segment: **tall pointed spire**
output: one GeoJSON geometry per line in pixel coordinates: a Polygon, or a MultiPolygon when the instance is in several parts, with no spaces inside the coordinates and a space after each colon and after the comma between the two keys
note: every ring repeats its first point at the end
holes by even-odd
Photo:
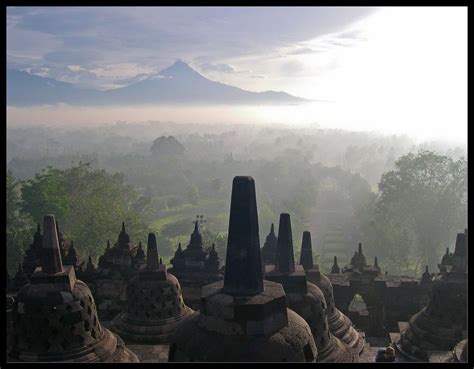
{"type": "Polygon", "coordinates": [[[287,213],[281,213],[280,216],[277,249],[277,259],[276,270],[282,273],[291,273],[295,271],[294,253],[293,244],[291,225],[290,215],[287,213]]]}
{"type": "Polygon", "coordinates": [[[123,222],[122,221],[122,226],[121,231],[122,233],[126,233],[125,227],[125,223],[123,222]]]}
{"type": "Polygon", "coordinates": [[[49,214],[44,216],[43,236],[42,261],[42,271],[45,273],[50,273],[54,274],[56,273],[63,272],[63,267],[61,257],[57,232],[57,228],[54,215],[49,214]]]}
{"type": "Polygon", "coordinates": [[[358,247],[358,253],[361,254],[362,254],[362,244],[363,243],[359,242],[358,247]]]}
{"type": "Polygon", "coordinates": [[[198,222],[198,221],[193,222],[195,223],[194,232],[195,233],[199,233],[198,222]]]}
{"type": "Polygon", "coordinates": [[[158,269],[159,267],[158,251],[157,248],[156,237],[154,233],[150,233],[148,234],[147,255],[147,260],[146,269],[151,270],[158,269]]]}
{"type": "Polygon", "coordinates": [[[378,268],[379,267],[378,264],[378,259],[376,255],[374,258],[374,267],[378,268]]]}
{"type": "Polygon", "coordinates": [[[106,251],[109,251],[111,247],[110,244],[110,240],[107,240],[107,244],[106,251]]]}
{"type": "Polygon", "coordinates": [[[39,233],[41,233],[40,224],[41,223],[37,223],[37,228],[36,232],[39,233]]]}
{"type": "Polygon", "coordinates": [[[312,248],[311,237],[311,233],[308,231],[304,231],[303,234],[302,245],[301,250],[300,263],[306,271],[307,270],[313,269],[314,266],[313,261],[312,248]]]}
{"type": "Polygon", "coordinates": [[[337,256],[334,256],[334,260],[333,265],[331,269],[331,273],[335,274],[339,274],[340,273],[340,269],[337,262],[337,256]]]}
{"type": "Polygon", "coordinates": [[[274,223],[271,223],[271,229],[270,233],[273,234],[275,234],[274,227],[274,223]]]}
{"type": "Polygon", "coordinates": [[[223,292],[235,296],[249,296],[258,294],[264,291],[261,259],[260,252],[258,219],[254,179],[252,177],[236,176],[233,180],[229,224],[225,271],[223,292]]]}

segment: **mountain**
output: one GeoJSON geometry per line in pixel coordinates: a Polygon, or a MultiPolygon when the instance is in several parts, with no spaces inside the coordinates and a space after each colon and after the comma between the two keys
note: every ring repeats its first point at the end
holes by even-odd
{"type": "Polygon", "coordinates": [[[7,79],[7,105],[31,105],[65,103],[76,105],[157,104],[164,103],[213,104],[294,104],[308,102],[309,100],[293,96],[284,92],[271,91],[259,92],[252,92],[218,82],[209,80],[194,70],[183,61],[179,60],[172,65],[153,75],[124,87],[104,91],[80,89],[72,84],[58,81],[15,70],[8,70],[7,79]]]}
{"type": "Polygon", "coordinates": [[[101,91],[80,89],[73,84],[59,81],[49,78],[45,78],[22,71],[8,69],[7,74],[7,105],[20,106],[25,106],[64,103],[74,104],[86,103],[92,99],[99,97],[101,95],[101,91]]]}

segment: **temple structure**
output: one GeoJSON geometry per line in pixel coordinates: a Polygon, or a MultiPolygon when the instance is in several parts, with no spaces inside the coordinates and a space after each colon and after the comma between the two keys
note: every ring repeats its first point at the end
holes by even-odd
{"type": "Polygon", "coordinates": [[[41,261],[42,238],[40,226],[38,222],[36,231],[33,237],[33,241],[26,250],[22,266],[27,276],[30,276],[36,269],[40,265],[41,261]]]}
{"type": "Polygon", "coordinates": [[[167,273],[166,266],[159,263],[158,252],[155,235],[151,232],[148,236],[147,259],[146,267],[140,270],[138,274],[129,281],[127,288],[127,304],[125,308],[111,323],[110,329],[119,334],[127,343],[168,343],[170,337],[175,331],[178,324],[184,319],[194,312],[184,304],[180,285],[175,276],[167,273]]]}
{"type": "Polygon", "coordinates": [[[334,274],[339,274],[341,271],[339,266],[338,265],[337,260],[337,256],[334,256],[334,260],[333,265],[331,269],[331,273],[334,274]]]}
{"type": "Polygon", "coordinates": [[[41,264],[31,276],[31,282],[22,288],[16,296],[12,309],[12,327],[7,343],[8,361],[45,362],[138,362],[136,355],[126,348],[122,340],[101,325],[97,313],[94,299],[88,287],[84,282],[77,280],[73,266],[63,266],[55,219],[53,215],[45,215],[44,220],[44,230],[41,257],[41,264]]]}
{"type": "Polygon", "coordinates": [[[235,177],[233,181],[225,273],[224,280],[203,287],[200,312],[183,321],[172,338],[169,353],[169,361],[251,362],[273,362],[277,361],[296,362],[314,362],[317,357],[317,349],[309,327],[305,320],[293,311],[287,308],[285,292],[281,284],[263,280],[260,252],[258,221],[254,180],[250,177],[235,177]]]}
{"type": "Polygon", "coordinates": [[[458,233],[452,260],[452,268],[445,268],[441,275],[433,283],[430,301],[422,310],[413,315],[407,324],[401,324],[400,337],[395,341],[398,352],[411,361],[430,361],[430,353],[434,351],[452,351],[459,342],[467,338],[467,250],[466,233],[458,233]]]}
{"type": "MultiPolygon", "coordinates": [[[[358,355],[333,335],[329,331],[327,316],[327,306],[324,295],[316,285],[308,282],[302,265],[295,265],[290,215],[283,212],[280,216],[277,250],[277,263],[266,267],[265,279],[282,284],[286,294],[289,308],[301,316],[310,326],[317,348],[319,362],[358,362],[358,355]]],[[[312,254],[310,233],[306,231],[303,235],[303,245],[301,262],[308,267],[312,267],[312,254]]]]}
{"type": "MultiPolygon", "coordinates": [[[[312,250],[311,237],[310,233],[305,231],[303,235],[302,251],[304,247],[307,251],[305,253],[301,252],[301,264],[304,268],[308,281],[316,285],[323,294],[327,306],[326,311],[328,326],[330,333],[340,340],[358,354],[361,354],[365,345],[365,341],[359,332],[356,331],[351,320],[338,309],[335,305],[333,289],[331,282],[327,276],[321,272],[317,264],[313,265],[312,258],[312,250]],[[311,260],[309,260],[309,255],[311,255],[311,260]],[[307,237],[303,236],[306,233],[307,237]]],[[[337,258],[335,257],[334,262],[337,267],[337,258]]],[[[336,270],[333,265],[333,270],[336,270]]]]}
{"type": "Polygon", "coordinates": [[[131,243],[130,237],[126,231],[124,221],[117,241],[112,248],[109,242],[104,253],[99,259],[99,265],[95,274],[90,273],[83,277],[87,278],[87,282],[94,285],[94,293],[97,299],[99,315],[102,320],[109,320],[115,317],[125,307],[127,282],[131,278],[136,275],[141,264],[136,262],[136,257],[139,248],[131,243]]]}
{"type": "Polygon", "coordinates": [[[270,232],[267,236],[263,246],[261,250],[261,254],[262,260],[263,265],[275,265],[277,258],[276,254],[277,252],[277,238],[275,234],[274,228],[274,224],[272,222],[270,232]]]}
{"type": "Polygon", "coordinates": [[[407,319],[421,309],[425,303],[432,283],[421,283],[419,278],[403,276],[382,275],[378,267],[366,264],[361,242],[357,251],[353,257],[350,265],[344,267],[341,274],[329,274],[328,277],[333,288],[335,305],[343,314],[348,315],[350,305],[356,295],[360,295],[364,302],[368,313],[367,326],[358,327],[369,336],[376,337],[388,337],[389,333],[397,329],[398,321],[407,319]]]}
{"type": "Polygon", "coordinates": [[[174,256],[171,260],[172,267],[167,271],[172,274],[179,280],[182,287],[185,301],[187,305],[194,309],[199,309],[201,289],[204,285],[215,282],[223,278],[218,255],[215,249],[215,245],[211,248],[205,248],[203,244],[198,222],[196,221],[194,226],[194,230],[191,235],[189,243],[184,251],[179,244],[174,256]]]}

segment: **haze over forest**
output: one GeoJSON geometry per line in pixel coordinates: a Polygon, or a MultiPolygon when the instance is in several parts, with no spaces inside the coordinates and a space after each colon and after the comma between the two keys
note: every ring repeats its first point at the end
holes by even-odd
{"type": "Polygon", "coordinates": [[[213,242],[224,261],[232,178],[237,175],[252,175],[256,183],[261,243],[281,212],[291,213],[295,250],[298,254],[304,229],[312,232],[315,257],[326,270],[337,253],[342,267],[361,241],[368,259],[377,256],[383,271],[419,276],[425,264],[434,269],[442,253],[467,225],[467,12],[465,8],[229,8],[9,7],[7,11],[7,203],[8,267],[14,270],[31,240],[35,225],[47,213],[54,213],[67,240],[72,239],[80,254],[98,259],[109,239],[115,241],[123,219],[134,243],[145,242],[148,230],[157,233],[159,251],[168,262],[179,242],[187,244],[197,214],[208,220],[202,230],[207,248],[213,242]]]}

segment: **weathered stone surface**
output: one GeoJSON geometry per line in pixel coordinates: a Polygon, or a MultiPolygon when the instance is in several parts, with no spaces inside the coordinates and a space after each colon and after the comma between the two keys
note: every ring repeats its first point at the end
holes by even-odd
{"type": "Polygon", "coordinates": [[[166,273],[165,266],[161,265],[159,269],[151,270],[147,268],[131,279],[127,288],[127,301],[126,308],[114,318],[110,325],[110,329],[116,332],[128,342],[150,343],[155,344],[168,342],[169,338],[183,319],[192,314],[193,310],[187,307],[184,303],[180,286],[178,280],[172,275],[166,273]]]}
{"type": "Polygon", "coordinates": [[[436,351],[452,351],[457,343],[467,337],[467,285],[466,256],[465,233],[459,233],[456,242],[456,249],[454,254],[453,267],[451,271],[447,270],[433,282],[429,303],[409,320],[408,327],[402,332],[396,346],[401,354],[414,361],[429,361],[429,352],[436,351]]]}
{"type": "Polygon", "coordinates": [[[7,346],[7,353],[10,361],[39,361],[50,362],[59,361],[82,362],[138,362],[137,357],[124,346],[120,338],[114,335],[100,324],[94,299],[87,285],[76,278],[73,266],[63,267],[56,233],[57,229],[54,223],[54,216],[48,214],[45,218],[45,231],[41,259],[45,264],[38,267],[31,277],[31,283],[24,287],[18,292],[11,310],[12,324],[7,346]],[[55,255],[53,260],[48,260],[47,256],[55,255]]]}
{"type": "Polygon", "coordinates": [[[308,280],[316,285],[320,289],[324,296],[327,304],[327,309],[326,311],[329,329],[332,334],[339,339],[349,347],[353,349],[359,354],[363,351],[365,344],[364,340],[354,328],[352,323],[349,318],[336,308],[333,289],[331,282],[327,276],[319,271],[319,269],[315,270],[307,270],[306,273],[308,280]]]}
{"type": "Polygon", "coordinates": [[[179,327],[174,336],[170,346],[169,357],[170,362],[200,361],[209,362],[310,362],[316,360],[317,350],[308,325],[303,319],[290,309],[286,309],[288,323],[284,328],[269,336],[262,335],[234,334],[224,334],[202,328],[199,324],[199,314],[195,314],[179,327]]]}

